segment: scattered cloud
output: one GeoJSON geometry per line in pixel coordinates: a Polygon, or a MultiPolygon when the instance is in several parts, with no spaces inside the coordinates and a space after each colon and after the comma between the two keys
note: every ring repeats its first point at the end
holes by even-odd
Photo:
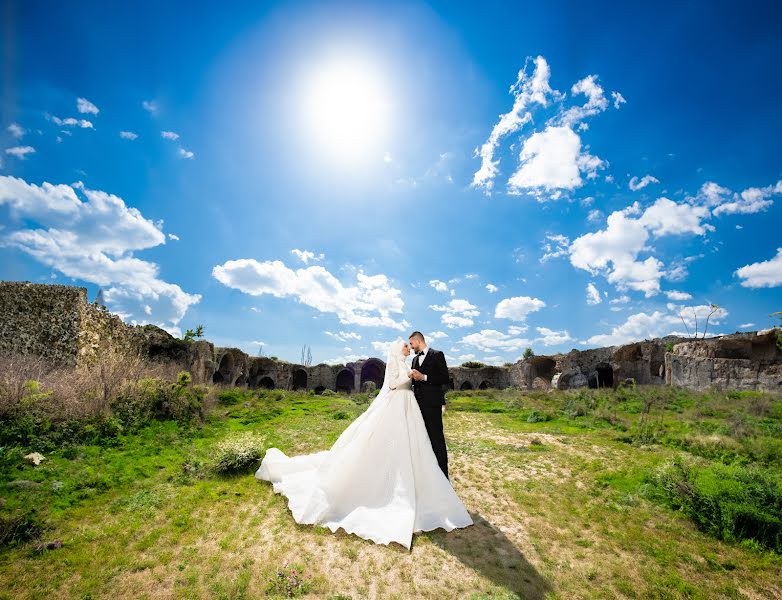
{"type": "Polygon", "coordinates": [[[537,311],[546,306],[545,302],[539,299],[526,296],[521,296],[504,299],[497,304],[495,311],[495,318],[503,318],[518,321],[524,321],[529,313],[537,311]]]}
{"type": "Polygon", "coordinates": [[[40,186],[28,183],[20,178],[0,176],[0,205],[8,205],[12,219],[36,222],[37,227],[12,230],[0,240],[0,245],[16,248],[69,277],[93,283],[102,287],[106,306],[132,324],[154,323],[177,336],[181,335],[178,324],[190,306],[200,301],[201,295],[185,293],[178,285],[160,279],[158,265],[135,257],[135,252],[165,243],[165,234],[160,230],[161,225],[145,218],[137,209],[127,206],[121,198],[106,192],[88,189],[80,182],[70,185],[44,183],[40,186]]]}
{"type": "Polygon", "coordinates": [[[120,135],[121,138],[130,140],[134,140],[138,138],[139,137],[135,132],[127,131],[120,131],[119,135],[120,135]]]}
{"type": "Polygon", "coordinates": [[[636,177],[632,177],[629,182],[629,188],[633,191],[637,191],[646,187],[651,184],[655,183],[659,183],[659,180],[654,177],[650,175],[646,175],[641,178],[636,177]]]}
{"type": "Polygon", "coordinates": [[[28,154],[36,153],[36,149],[31,146],[17,146],[15,147],[8,148],[4,151],[10,155],[15,156],[20,159],[25,160],[28,154]]]}
{"type": "Polygon", "coordinates": [[[326,256],[322,253],[316,253],[306,250],[301,250],[296,248],[291,250],[291,254],[295,255],[302,263],[307,264],[311,262],[318,262],[322,261],[326,256]]]}
{"type": "Polygon", "coordinates": [[[499,289],[498,287],[493,284],[490,283],[485,286],[485,289],[491,293],[496,293],[499,289]]]}
{"type": "Polygon", "coordinates": [[[768,260],[760,262],[745,265],[734,272],[735,275],[742,279],[741,286],[749,288],[777,287],[782,285],[782,247],[779,247],[775,256],[768,260]]]}
{"type": "Polygon", "coordinates": [[[321,312],[335,314],[341,323],[372,327],[386,327],[398,330],[407,329],[409,325],[408,321],[394,319],[391,314],[402,314],[404,305],[400,290],[391,286],[387,277],[382,274],[370,276],[359,271],[356,275],[357,281],[355,285],[345,286],[324,267],[316,265],[294,271],[278,260],[260,262],[254,259],[240,259],[228,261],[213,268],[212,273],[217,280],[227,286],[255,296],[267,294],[280,298],[290,297],[321,312]]]}
{"type": "Polygon", "coordinates": [[[601,303],[602,299],[594,283],[590,282],[587,286],[586,290],[587,298],[587,304],[592,305],[596,305],[601,303]]]}
{"type": "Polygon", "coordinates": [[[448,328],[473,326],[474,322],[473,318],[480,314],[476,307],[466,300],[460,299],[452,299],[447,305],[431,305],[428,307],[437,312],[442,312],[441,321],[448,328]]]}
{"type": "Polygon", "coordinates": [[[86,114],[91,114],[98,115],[99,111],[98,107],[87,99],[79,97],[77,100],[77,109],[79,113],[86,114]]]}
{"type": "Polygon", "coordinates": [[[14,138],[19,139],[26,134],[26,130],[19,125],[19,124],[15,122],[10,124],[7,128],[7,130],[14,138]]]}

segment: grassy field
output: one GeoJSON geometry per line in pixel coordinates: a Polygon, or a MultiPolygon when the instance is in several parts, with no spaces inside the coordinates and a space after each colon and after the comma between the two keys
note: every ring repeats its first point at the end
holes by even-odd
{"type": "Polygon", "coordinates": [[[218,444],[250,432],[262,449],[274,445],[293,455],[327,449],[350,422],[367,407],[367,396],[321,396],[277,391],[228,394],[208,412],[205,423],[186,427],[165,419],[96,445],[80,443],[45,452],[46,460],[34,467],[21,457],[37,448],[5,446],[1,453],[0,506],[4,518],[19,517],[17,536],[0,549],[0,598],[255,598],[279,595],[274,585],[286,568],[298,569],[287,583],[293,593],[312,598],[468,598],[472,600],[530,598],[782,598],[782,561],[779,519],[782,514],[782,398],[758,393],[693,393],[673,388],[528,392],[513,390],[451,393],[444,419],[452,483],[473,517],[476,525],[449,533],[440,530],[414,536],[412,548],[376,545],[345,532],[295,524],[284,498],[253,476],[254,466],[229,476],[213,470],[218,444]],[[47,549],[40,544],[60,540],[63,547],[47,549]],[[25,527],[37,534],[25,539],[25,527]]]}

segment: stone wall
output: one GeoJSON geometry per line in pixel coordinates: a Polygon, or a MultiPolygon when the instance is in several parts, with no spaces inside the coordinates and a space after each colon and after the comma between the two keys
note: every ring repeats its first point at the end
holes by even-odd
{"type": "MultiPolygon", "coordinates": [[[[26,282],[0,282],[0,351],[41,355],[61,364],[73,366],[96,358],[101,345],[125,348],[137,348],[151,360],[168,362],[190,372],[195,383],[255,388],[358,392],[381,387],[386,365],[379,358],[369,358],[343,365],[300,365],[263,357],[251,357],[238,348],[216,347],[206,340],[186,342],[153,325],[131,326],[99,304],[87,302],[87,288],[26,282]]],[[[581,387],[614,387],[625,381],[648,385],[675,385],[695,389],[742,389],[782,391],[782,353],[776,345],[777,329],[695,340],[676,336],[646,340],[624,345],[584,350],[572,350],[566,354],[540,355],[521,360],[509,367],[488,366],[480,368],[450,367],[450,387],[457,390],[515,387],[523,389],[567,389],[581,387]]]]}

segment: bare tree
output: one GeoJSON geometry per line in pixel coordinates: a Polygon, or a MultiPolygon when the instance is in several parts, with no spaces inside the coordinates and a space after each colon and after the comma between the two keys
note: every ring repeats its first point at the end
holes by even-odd
{"type": "MultiPolygon", "coordinates": [[[[709,320],[714,313],[720,310],[720,307],[714,303],[710,303],[710,311],[707,316],[705,324],[703,333],[700,339],[705,339],[706,334],[709,320]]],[[[692,306],[695,323],[695,333],[694,338],[697,339],[698,337],[698,324],[697,313],[694,306],[693,308],[692,306]]],[[[679,315],[684,325],[687,332],[688,336],[690,336],[690,331],[683,317],[682,312],[679,315]]]]}
{"type": "Polygon", "coordinates": [[[311,350],[310,346],[306,344],[302,346],[300,364],[306,366],[310,366],[312,362],[312,357],[311,350]]]}

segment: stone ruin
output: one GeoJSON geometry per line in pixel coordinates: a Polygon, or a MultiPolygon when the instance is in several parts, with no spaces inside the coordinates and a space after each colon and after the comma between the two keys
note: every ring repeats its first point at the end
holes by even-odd
{"type": "MultiPolygon", "coordinates": [[[[0,282],[0,351],[40,355],[71,367],[98,357],[101,345],[137,348],[151,360],[173,363],[190,372],[195,383],[270,389],[352,392],[365,392],[381,387],[385,372],[385,363],[378,358],[369,358],[343,365],[301,365],[264,357],[252,357],[238,348],[216,347],[206,340],[188,341],[176,338],[155,325],[131,326],[96,302],[88,302],[86,288],[25,282],[0,282]]],[[[532,390],[611,387],[630,382],[642,385],[673,385],[697,390],[718,389],[761,390],[782,392],[782,353],[778,340],[782,330],[774,328],[765,331],[739,333],[703,339],[670,336],[616,346],[529,357],[510,366],[450,367],[448,389],[467,390],[513,387],[532,390]]]]}

